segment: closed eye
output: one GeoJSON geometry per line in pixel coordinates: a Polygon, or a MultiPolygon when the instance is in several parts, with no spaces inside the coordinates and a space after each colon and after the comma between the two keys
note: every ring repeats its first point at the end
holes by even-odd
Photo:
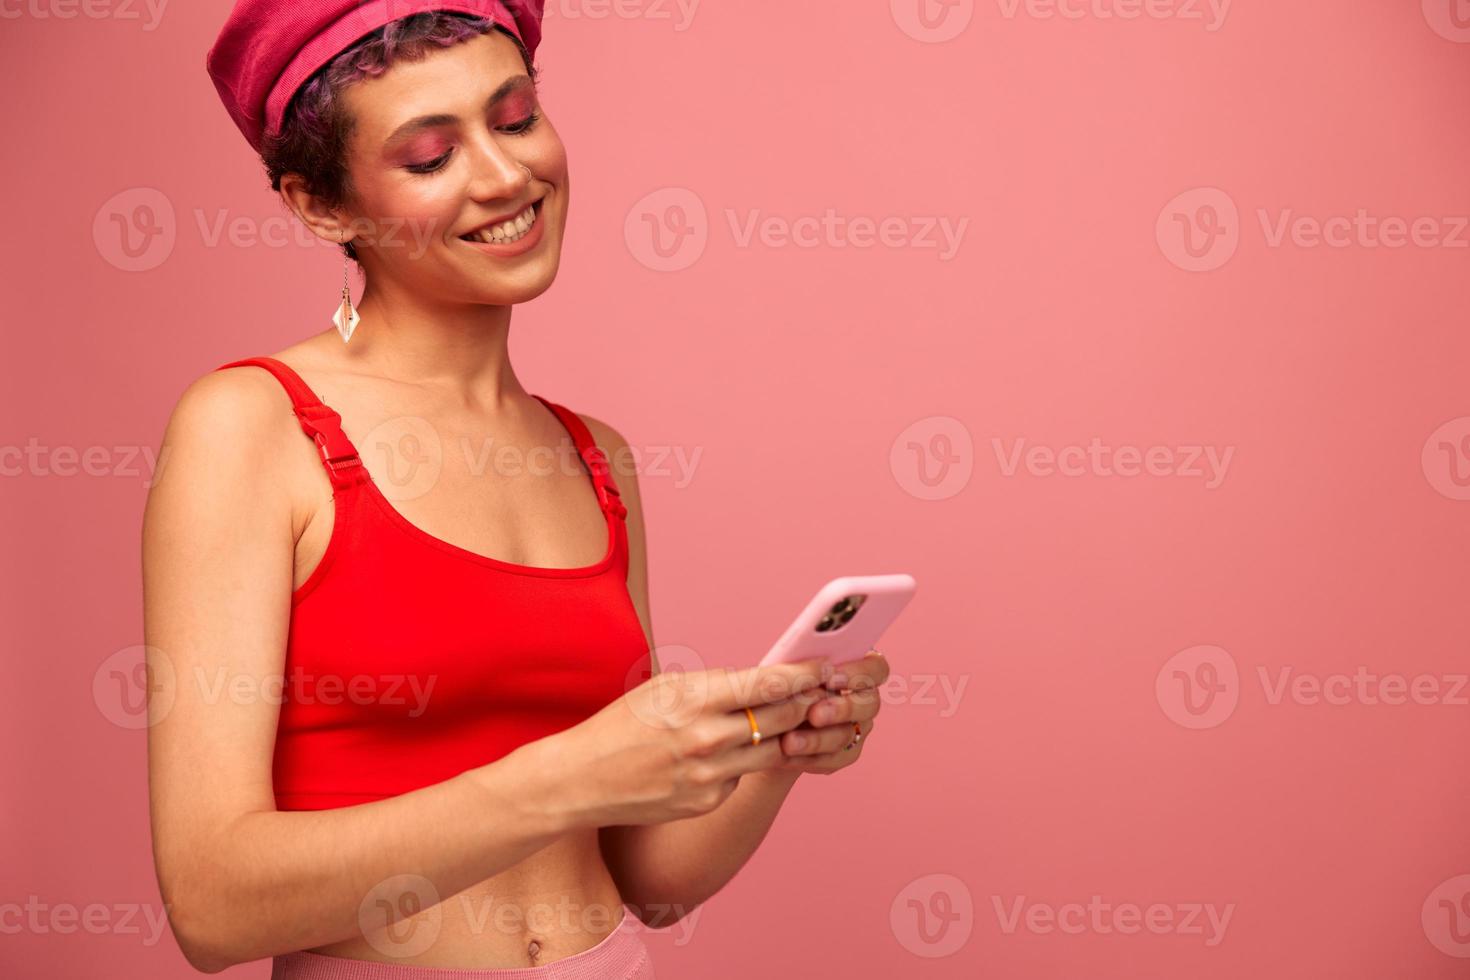
{"type": "MultiPolygon", "coordinates": [[[[453,153],[453,148],[438,157],[426,162],[406,165],[405,169],[416,175],[426,175],[440,171],[446,166],[453,153]]],[[[511,135],[523,135],[535,128],[542,118],[539,112],[532,112],[529,116],[509,126],[500,129],[511,135]]]]}

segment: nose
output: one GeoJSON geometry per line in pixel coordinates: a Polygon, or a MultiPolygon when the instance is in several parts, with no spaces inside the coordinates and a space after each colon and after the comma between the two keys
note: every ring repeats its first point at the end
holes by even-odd
{"type": "Polygon", "coordinates": [[[472,178],[468,192],[474,199],[488,201],[502,199],[517,201],[524,199],[526,188],[533,179],[530,169],[504,148],[491,136],[479,142],[472,152],[472,178]]]}

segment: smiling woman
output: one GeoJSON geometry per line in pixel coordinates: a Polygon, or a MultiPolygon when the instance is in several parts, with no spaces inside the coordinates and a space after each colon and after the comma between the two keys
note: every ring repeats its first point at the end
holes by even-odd
{"type": "MultiPolygon", "coordinates": [[[[661,675],[653,653],[642,508],[635,473],[612,471],[628,444],[612,427],[525,390],[508,356],[512,308],[549,288],[557,273],[570,196],[566,152],[536,91],[539,4],[490,0],[238,0],[207,62],[230,115],[264,162],[272,187],[302,226],[358,264],[365,283],[356,307],[345,284],[335,324],[273,355],[238,358],[194,381],[178,401],[162,441],[171,467],[150,491],[143,533],[145,626],[152,677],[176,679],[163,711],[150,702],[149,755],[155,862],[172,929],[190,963],[205,971],[272,956],[275,977],[416,980],[452,967],[455,977],[652,977],[637,925],[669,926],[721,888],[754,852],[799,774],[848,766],[860,753],[840,749],[871,729],[877,697],[814,692],[831,672],[818,662],[661,675]],[[443,447],[491,444],[497,465],[443,447]],[[814,727],[805,750],[778,735],[814,727]],[[830,720],[808,726],[816,700],[832,709],[830,720]],[[535,464],[549,452],[565,465],[535,464]]],[[[853,689],[888,676],[880,656],[848,671],[853,689]]]]}

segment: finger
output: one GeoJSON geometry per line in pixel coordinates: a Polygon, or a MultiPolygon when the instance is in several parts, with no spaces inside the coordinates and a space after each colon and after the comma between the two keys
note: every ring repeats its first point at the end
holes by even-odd
{"type": "Polygon", "coordinates": [[[843,752],[846,746],[859,741],[856,736],[867,733],[871,728],[860,723],[845,723],[808,730],[800,730],[788,733],[781,738],[782,749],[787,754],[813,757],[843,752]]]}
{"type": "Polygon", "coordinates": [[[855,692],[847,694],[837,695],[826,698],[810,707],[805,716],[806,720],[816,728],[843,722],[866,721],[875,718],[881,707],[881,700],[872,692],[855,692]]]}
{"type": "MultiPolygon", "coordinates": [[[[783,733],[795,728],[804,722],[808,708],[806,704],[798,700],[790,699],[786,701],[751,708],[751,713],[755,716],[756,728],[761,737],[760,742],[773,741],[783,733]]],[[[749,717],[743,708],[730,712],[716,720],[720,727],[719,745],[726,750],[755,744],[749,717]]]]}
{"type": "Polygon", "coordinates": [[[791,698],[807,698],[809,703],[816,699],[824,681],[831,671],[830,661],[824,657],[794,663],[774,664],[743,669],[712,672],[707,708],[715,712],[726,712],[742,707],[773,703],[791,698]]]}
{"type": "Polygon", "coordinates": [[[876,651],[870,651],[867,655],[856,660],[835,663],[832,675],[824,685],[831,690],[870,688],[881,685],[890,675],[890,667],[886,658],[876,651]]]}

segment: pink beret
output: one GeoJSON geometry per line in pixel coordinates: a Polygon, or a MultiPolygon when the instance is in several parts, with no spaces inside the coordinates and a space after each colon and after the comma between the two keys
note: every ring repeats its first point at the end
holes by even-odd
{"type": "Polygon", "coordinates": [[[265,135],[279,132],[288,103],[299,88],[319,68],[364,35],[405,16],[435,10],[461,12],[487,18],[513,33],[533,59],[540,40],[543,0],[238,0],[206,58],[206,67],[228,111],[252,147],[260,152],[265,135]]]}

